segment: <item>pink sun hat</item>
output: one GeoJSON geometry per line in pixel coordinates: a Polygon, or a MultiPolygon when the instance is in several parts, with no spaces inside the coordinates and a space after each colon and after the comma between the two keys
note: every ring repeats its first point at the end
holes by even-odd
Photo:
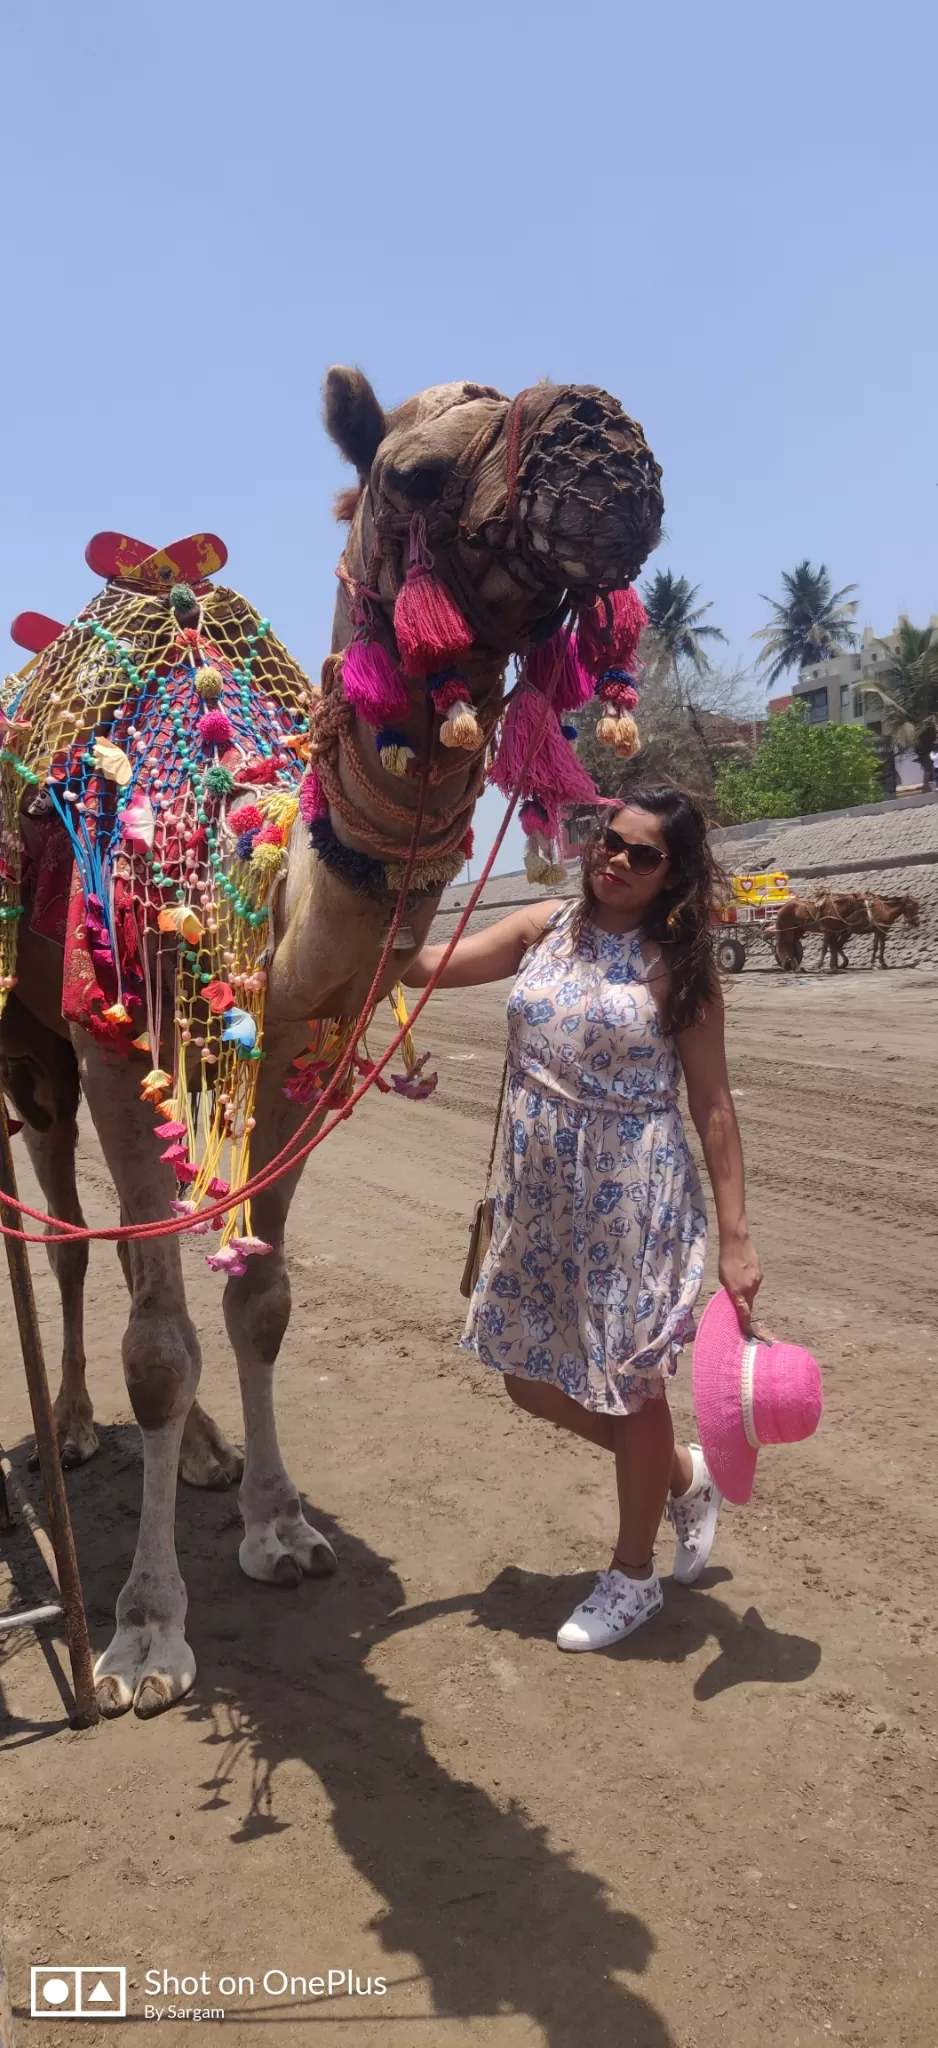
{"type": "Polygon", "coordinates": [[[694,1398],[702,1451],[715,1484],[732,1504],[746,1505],[752,1494],[759,1448],[764,1445],[804,1441],[817,1430],[824,1401],[817,1359],[801,1345],[744,1338],[731,1297],[722,1288],[711,1298],[700,1319],[693,1351],[694,1398]]]}

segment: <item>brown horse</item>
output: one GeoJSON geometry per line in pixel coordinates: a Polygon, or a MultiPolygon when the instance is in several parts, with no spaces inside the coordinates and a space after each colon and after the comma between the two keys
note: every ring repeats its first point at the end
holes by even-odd
{"type": "Polygon", "coordinates": [[[913,929],[919,925],[920,909],[918,899],[907,894],[886,897],[855,894],[830,894],[821,897],[815,905],[816,921],[814,928],[822,933],[821,968],[827,956],[831,972],[848,967],[846,940],[852,936],[873,933],[872,966],[885,966],[885,943],[889,932],[901,916],[913,929]]]}
{"type": "Polygon", "coordinates": [[[774,934],[775,950],[779,966],[785,971],[794,972],[799,970],[803,963],[804,946],[803,941],[806,933],[818,931],[816,906],[810,901],[793,897],[781,906],[776,921],[774,934]]]}

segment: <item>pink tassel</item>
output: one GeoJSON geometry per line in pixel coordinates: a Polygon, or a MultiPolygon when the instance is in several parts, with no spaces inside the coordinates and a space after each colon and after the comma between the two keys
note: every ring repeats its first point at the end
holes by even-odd
{"type": "Polygon", "coordinates": [[[593,695],[594,679],[578,660],[576,639],[560,631],[542,646],[529,649],[524,661],[524,677],[540,694],[547,695],[559,663],[560,669],[551,698],[552,709],[559,713],[579,709],[593,695]]]}
{"type": "Polygon", "coordinates": [[[155,1126],[155,1135],[165,1140],[175,1139],[186,1135],[186,1124],[179,1120],[172,1120],[155,1126]]]}
{"type": "Polygon", "coordinates": [[[300,786],[299,799],[299,812],[304,822],[308,825],[318,819],[328,816],[328,803],[316,769],[311,767],[300,786]]]}
{"type": "Polygon", "coordinates": [[[467,651],[473,644],[472,632],[462,614],[443,584],[432,574],[433,558],[427,547],[425,523],[421,515],[415,515],[411,525],[410,562],[405,582],[397,596],[394,613],[394,627],[405,672],[418,677],[426,677],[467,651]]]}
{"type": "Polygon", "coordinates": [[[599,595],[591,605],[582,607],[578,618],[577,647],[579,661],[592,675],[599,676],[612,665],[629,669],[634,662],[641,634],[648,622],[648,615],[633,587],[599,595]]]}
{"type": "Polygon", "coordinates": [[[354,641],[345,651],[342,661],[342,680],[345,699],[366,722],[376,728],[406,716],[410,707],[408,695],[399,671],[390,654],[377,643],[354,641]]]}
{"type": "Polygon", "coordinates": [[[593,801],[596,795],[595,785],[564,737],[552,707],[545,712],[544,700],[536,691],[522,686],[512,698],[503,725],[498,751],[488,778],[506,796],[511,796],[520,785],[525,795],[534,795],[549,805],[593,801]],[[525,762],[528,751],[540,728],[541,736],[526,771],[525,762]]]}

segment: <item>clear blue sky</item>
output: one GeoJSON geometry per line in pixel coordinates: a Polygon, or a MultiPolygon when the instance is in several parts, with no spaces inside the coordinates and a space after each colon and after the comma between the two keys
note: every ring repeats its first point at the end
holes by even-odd
{"type": "Polygon", "coordinates": [[[668,534],[655,561],[697,582],[742,660],[782,570],[806,554],[859,588],[861,620],[886,631],[901,609],[920,621],[938,608],[936,157],[934,8],[901,0],[662,0],[639,7],[630,0],[361,1],[249,0],[143,8],[108,0],[5,0],[0,27],[0,146],[4,155],[0,620],[27,606],[71,617],[95,586],[82,557],[92,531],[113,526],[159,544],[199,527],[219,531],[230,548],[229,576],[313,672],[327,647],[338,542],[328,505],[345,472],[318,425],[318,384],[330,360],[358,361],[389,403],[438,380],[466,376],[513,391],[543,375],[605,384],[639,418],[663,466],[668,534]]]}

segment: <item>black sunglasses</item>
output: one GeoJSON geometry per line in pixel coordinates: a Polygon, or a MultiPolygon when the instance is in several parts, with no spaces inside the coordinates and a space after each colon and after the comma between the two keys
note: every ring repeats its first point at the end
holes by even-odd
{"type": "Polygon", "coordinates": [[[629,866],[635,873],[648,875],[654,872],[667,857],[662,851],[648,844],[629,842],[611,826],[603,827],[601,835],[603,845],[607,853],[613,856],[623,854],[627,856],[629,866]]]}

